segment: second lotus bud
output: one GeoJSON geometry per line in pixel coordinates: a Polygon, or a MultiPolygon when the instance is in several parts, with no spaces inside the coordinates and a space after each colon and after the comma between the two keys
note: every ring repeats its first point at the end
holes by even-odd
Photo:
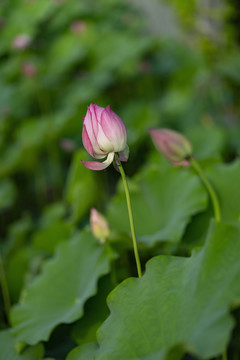
{"type": "Polygon", "coordinates": [[[164,156],[175,166],[189,166],[188,158],[192,155],[192,146],[190,142],[186,137],[179,133],[175,131],[167,129],[150,129],[149,131],[153,141],[158,149],[162,154],[164,156]]]}

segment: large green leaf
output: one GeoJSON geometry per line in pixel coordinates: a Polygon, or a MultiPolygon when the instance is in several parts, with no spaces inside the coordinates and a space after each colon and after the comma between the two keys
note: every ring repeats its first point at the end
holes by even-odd
{"type": "Polygon", "coordinates": [[[240,295],[240,264],[239,260],[240,246],[240,229],[232,225],[218,224],[212,222],[205,246],[200,250],[194,252],[190,258],[159,256],[152,259],[148,262],[145,275],[140,279],[130,278],[118,286],[109,296],[110,316],[100,329],[99,334],[100,349],[96,358],[97,360],[138,359],[166,359],[165,354],[174,347],[182,345],[187,352],[193,353],[205,359],[221,353],[226,347],[233,325],[233,321],[229,313],[230,305],[239,303],[240,295]]]}
{"type": "Polygon", "coordinates": [[[78,234],[70,241],[59,245],[54,258],[47,262],[41,275],[26,288],[22,296],[22,300],[13,310],[11,315],[13,327],[13,332],[18,339],[24,341],[29,344],[34,344],[42,340],[47,340],[52,330],[60,323],[70,323],[80,318],[83,314],[83,307],[86,300],[96,293],[97,282],[99,277],[108,272],[109,264],[107,252],[105,248],[96,242],[91,233],[86,231],[78,234]]]}
{"type": "Polygon", "coordinates": [[[240,161],[236,159],[236,161],[230,164],[216,164],[207,170],[207,173],[210,179],[211,180],[219,198],[222,215],[224,221],[229,222],[240,222],[240,188],[239,184],[240,176],[240,161]]]}
{"type": "MultiPolygon", "coordinates": [[[[161,162],[148,167],[135,178],[130,184],[130,190],[137,237],[139,242],[142,242],[151,247],[156,241],[168,241],[177,242],[180,240],[186,226],[192,215],[201,211],[206,207],[207,200],[205,191],[198,178],[186,169],[177,169],[167,164],[162,167],[161,162]]],[[[121,189],[109,206],[107,214],[109,220],[112,228],[119,231],[130,232],[125,196],[124,192],[121,189]]]]}

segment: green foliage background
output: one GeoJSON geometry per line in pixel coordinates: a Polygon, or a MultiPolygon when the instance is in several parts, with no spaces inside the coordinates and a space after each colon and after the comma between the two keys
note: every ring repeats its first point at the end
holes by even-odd
{"type": "Polygon", "coordinates": [[[85,359],[109,360],[158,359],[216,359],[227,347],[229,359],[238,359],[240,355],[239,307],[240,245],[239,227],[240,213],[240,115],[239,99],[240,89],[240,7],[236,0],[201,1],[197,0],[120,0],[2,0],[0,14],[0,275],[5,271],[12,305],[10,312],[5,309],[3,292],[0,292],[0,360],[85,359]],[[113,167],[101,172],[93,172],[83,167],[80,160],[90,158],[83,148],[81,139],[82,119],[90,103],[111,107],[123,120],[127,128],[130,157],[124,167],[128,176],[142,265],[147,270],[142,279],[132,279],[136,274],[124,195],[118,174],[113,167]],[[206,190],[192,169],[174,168],[155,150],[148,133],[150,127],[168,127],[184,133],[192,142],[195,156],[200,162],[219,196],[223,223],[216,225],[206,190]],[[101,245],[91,234],[89,228],[90,207],[95,207],[108,218],[111,229],[109,244],[101,245]],[[28,36],[28,44],[21,49],[15,44],[20,35],[28,36]]]}

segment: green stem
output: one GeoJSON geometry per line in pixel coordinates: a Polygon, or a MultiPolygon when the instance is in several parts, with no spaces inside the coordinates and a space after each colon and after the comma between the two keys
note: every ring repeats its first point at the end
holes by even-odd
{"type": "Polygon", "coordinates": [[[130,225],[133,243],[133,246],[136,263],[138,275],[138,277],[141,277],[142,276],[141,265],[138,251],[136,238],[134,224],[133,218],[132,211],[130,196],[129,192],[128,185],[125,173],[118,155],[119,154],[115,153],[117,160],[117,165],[119,170],[122,177],[124,187],[126,198],[130,225]]]}
{"type": "Polygon", "coordinates": [[[0,251],[0,282],[2,290],[3,299],[5,308],[6,315],[9,322],[9,317],[11,305],[9,292],[6,278],[2,256],[0,251]]]}
{"type": "Polygon", "coordinates": [[[205,175],[202,169],[197,161],[192,157],[191,156],[189,160],[194,169],[201,179],[205,186],[210,196],[212,203],[214,211],[215,219],[218,222],[222,221],[221,220],[221,214],[219,202],[216,194],[211,184],[205,175]]]}

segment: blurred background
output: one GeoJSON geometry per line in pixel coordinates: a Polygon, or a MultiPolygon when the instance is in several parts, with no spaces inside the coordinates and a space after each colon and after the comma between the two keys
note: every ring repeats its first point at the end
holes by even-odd
{"type": "Polygon", "coordinates": [[[1,249],[7,262],[7,274],[12,300],[17,301],[27,269],[34,274],[42,258],[39,251],[51,254],[57,243],[68,237],[73,228],[87,222],[91,205],[104,210],[106,202],[115,191],[115,184],[119,177],[113,168],[100,173],[89,171],[81,165],[80,160],[89,158],[81,142],[82,118],[91,102],[104,107],[109,104],[126,124],[131,156],[125,168],[130,177],[146,162],[153,147],[147,131],[151,127],[166,127],[182,131],[193,143],[195,156],[200,160],[211,158],[222,158],[226,163],[239,156],[240,146],[239,96],[240,92],[240,3],[236,0],[75,0],[2,0],[0,14],[0,220],[1,249]]]}

